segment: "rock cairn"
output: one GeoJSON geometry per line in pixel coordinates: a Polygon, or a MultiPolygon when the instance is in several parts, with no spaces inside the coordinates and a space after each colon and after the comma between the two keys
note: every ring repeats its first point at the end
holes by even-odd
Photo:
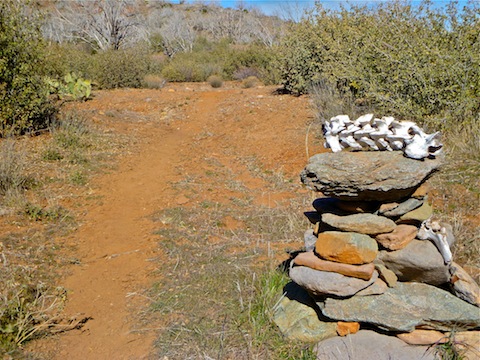
{"type": "Polygon", "coordinates": [[[405,157],[402,151],[384,152],[365,151],[326,153],[313,156],[301,174],[301,180],[308,187],[325,195],[313,201],[313,210],[305,214],[313,224],[304,237],[305,249],[292,255],[288,274],[293,281],[285,287],[285,294],[274,310],[274,320],[287,338],[310,342],[319,342],[316,347],[319,359],[341,358],[364,359],[420,359],[434,358],[431,345],[448,341],[451,332],[460,338],[477,339],[476,357],[480,355],[479,343],[480,337],[480,290],[475,282],[451,257],[450,247],[454,242],[451,225],[432,221],[433,210],[428,200],[429,186],[427,180],[442,166],[442,157],[420,161],[405,157]],[[391,343],[389,350],[378,357],[375,352],[391,343]],[[361,348],[368,353],[362,355],[355,347],[361,348]],[[350,336],[349,341],[342,341],[342,336],[350,336]]]}

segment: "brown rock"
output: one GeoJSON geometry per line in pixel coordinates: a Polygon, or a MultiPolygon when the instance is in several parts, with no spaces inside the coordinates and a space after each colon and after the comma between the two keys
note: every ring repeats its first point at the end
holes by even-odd
{"type": "Polygon", "coordinates": [[[378,247],[377,243],[374,239],[367,235],[350,232],[327,231],[319,234],[315,249],[316,253],[323,259],[342,263],[358,265],[363,264],[370,263],[376,258],[378,251],[378,247]]]}
{"type": "Polygon", "coordinates": [[[318,270],[334,272],[347,276],[358,278],[365,280],[369,280],[372,276],[375,269],[375,264],[371,263],[363,265],[352,265],[329,261],[321,259],[313,253],[313,251],[308,252],[304,252],[297,255],[294,260],[294,264],[301,266],[306,266],[313,269],[318,270]]]}
{"type": "MultiPolygon", "coordinates": [[[[460,332],[457,332],[451,335],[456,346],[461,349],[462,359],[467,360],[478,360],[480,357],[480,331],[464,331],[460,332]]],[[[449,336],[451,334],[446,334],[449,336]]]]}
{"type": "Polygon", "coordinates": [[[445,343],[448,341],[448,337],[443,333],[439,331],[433,330],[423,330],[417,329],[409,333],[405,333],[397,334],[397,337],[402,340],[408,344],[413,345],[428,345],[445,343]]]}
{"type": "Polygon", "coordinates": [[[426,201],[425,201],[422,206],[401,216],[398,222],[405,223],[420,223],[430,218],[431,217],[433,213],[433,209],[431,205],[426,201]]]}
{"type": "Polygon", "coordinates": [[[385,265],[379,264],[375,264],[375,268],[378,272],[379,274],[379,278],[383,280],[388,286],[389,287],[395,287],[397,283],[398,279],[395,273],[384,266],[385,265]]]}
{"type": "Polygon", "coordinates": [[[354,232],[362,234],[373,235],[390,232],[394,230],[396,226],[395,222],[385,217],[372,214],[356,214],[341,216],[329,213],[324,213],[321,218],[323,222],[334,228],[344,231],[354,232]]]}
{"type": "Polygon", "coordinates": [[[385,203],[381,205],[379,209],[379,213],[382,214],[388,211],[392,210],[398,206],[400,204],[396,202],[392,202],[394,203],[385,203]]]}
{"type": "Polygon", "coordinates": [[[377,242],[381,244],[385,248],[391,250],[399,250],[405,247],[416,237],[418,230],[416,226],[404,224],[399,224],[391,233],[380,234],[376,236],[377,242]]]}
{"type": "Polygon", "coordinates": [[[338,323],[337,321],[337,326],[336,330],[338,335],[341,336],[345,336],[350,334],[354,334],[358,332],[360,328],[360,324],[357,322],[345,322],[339,321],[338,323]]]}
{"type": "Polygon", "coordinates": [[[412,193],[411,197],[419,199],[423,199],[427,196],[431,189],[431,187],[429,184],[425,182],[417,188],[413,194],[412,193]]]}
{"type": "Polygon", "coordinates": [[[450,282],[455,295],[463,300],[480,307],[480,289],[478,285],[474,280],[461,266],[454,262],[451,264],[450,271],[451,277],[450,282]]]}

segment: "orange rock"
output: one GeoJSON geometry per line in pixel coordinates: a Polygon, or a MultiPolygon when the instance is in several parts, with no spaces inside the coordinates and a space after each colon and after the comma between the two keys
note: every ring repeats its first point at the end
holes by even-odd
{"type": "Polygon", "coordinates": [[[357,322],[345,322],[339,321],[338,323],[337,321],[337,326],[336,330],[338,335],[341,336],[345,336],[350,334],[354,334],[358,332],[360,328],[360,324],[357,322]]]}
{"type": "Polygon", "coordinates": [[[387,249],[392,250],[399,250],[405,247],[416,237],[418,230],[416,226],[404,224],[399,224],[391,233],[380,234],[376,236],[377,242],[387,249]]]}
{"type": "Polygon", "coordinates": [[[417,329],[409,333],[405,333],[397,334],[398,338],[411,345],[428,345],[444,343],[448,342],[448,336],[443,333],[439,331],[433,330],[423,330],[417,329]]]}
{"type": "Polygon", "coordinates": [[[319,234],[315,247],[316,253],[323,259],[346,264],[360,265],[372,262],[376,257],[378,253],[378,247],[377,243],[374,239],[367,235],[351,232],[327,231],[319,234]]]}
{"type": "Polygon", "coordinates": [[[299,254],[295,257],[294,262],[297,265],[306,266],[313,269],[318,270],[334,272],[347,276],[358,278],[366,280],[370,280],[372,276],[375,269],[375,264],[371,263],[363,265],[354,265],[346,264],[324,260],[321,259],[313,253],[313,251],[308,252],[304,252],[299,254]]]}

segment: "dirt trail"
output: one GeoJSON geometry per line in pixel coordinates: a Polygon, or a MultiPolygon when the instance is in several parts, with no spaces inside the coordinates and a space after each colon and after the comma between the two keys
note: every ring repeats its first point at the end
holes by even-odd
{"type": "MultiPolygon", "coordinates": [[[[135,135],[136,144],[122,156],[118,169],[95,179],[92,184],[92,202],[81,221],[82,225],[70,240],[76,246],[79,265],[73,265],[70,274],[62,284],[69,292],[66,314],[81,314],[91,318],[82,329],[68,332],[48,341],[55,352],[55,359],[143,359],[152,354],[156,331],[138,328],[136,314],[145,304],[142,293],[155,279],[151,274],[155,271],[153,259],[164,256],[159,252],[151,215],[161,209],[195,200],[195,194],[183,194],[171,184],[194,171],[198,174],[208,165],[204,160],[212,157],[227,166],[252,189],[263,185],[246,173],[245,167],[238,162],[238,155],[255,157],[270,169],[283,171],[287,177],[296,177],[305,162],[304,130],[311,118],[307,99],[272,94],[273,88],[242,89],[232,86],[217,90],[198,84],[182,84],[159,90],[121,90],[98,93],[95,99],[79,106],[92,114],[92,120],[103,123],[111,130],[135,135]]],[[[211,197],[223,197],[227,190],[217,187],[211,191],[211,197]]],[[[269,194],[265,201],[271,201],[273,195],[269,194]]]]}

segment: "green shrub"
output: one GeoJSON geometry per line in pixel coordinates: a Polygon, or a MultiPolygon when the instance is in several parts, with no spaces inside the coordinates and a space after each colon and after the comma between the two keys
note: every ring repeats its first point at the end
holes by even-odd
{"type": "Polygon", "coordinates": [[[208,76],[207,82],[214,88],[219,88],[223,85],[223,81],[221,77],[217,75],[213,75],[209,77],[208,76]]]}
{"type": "Polygon", "coordinates": [[[11,134],[18,134],[45,128],[56,110],[48,98],[48,86],[44,79],[43,57],[44,45],[39,29],[37,20],[31,16],[26,16],[28,12],[24,1],[17,0],[5,0],[0,3],[0,136],[5,136],[11,134]]]}
{"type": "Polygon", "coordinates": [[[243,79],[242,83],[242,87],[245,88],[251,88],[257,85],[259,81],[257,77],[255,76],[250,76],[248,77],[243,79]]]}
{"type": "Polygon", "coordinates": [[[143,81],[142,86],[146,88],[156,89],[160,89],[164,87],[166,83],[166,80],[162,77],[157,75],[149,74],[144,77],[143,81]]]}
{"type": "Polygon", "coordinates": [[[158,72],[160,71],[160,64],[152,59],[150,55],[144,49],[133,48],[125,50],[110,50],[94,55],[95,66],[93,79],[97,82],[100,87],[105,89],[131,87],[132,88],[138,88],[142,86],[143,80],[146,75],[158,72]]]}
{"type": "Polygon", "coordinates": [[[426,1],[415,7],[401,0],[379,4],[374,7],[353,7],[336,11],[328,11],[319,6],[316,13],[297,24],[293,25],[283,44],[281,63],[283,83],[286,89],[295,93],[307,93],[312,83],[325,79],[334,85],[340,93],[351,93],[355,99],[371,104],[380,112],[428,123],[443,129],[451,120],[470,121],[480,120],[480,42],[478,34],[480,8],[473,3],[469,4],[462,13],[456,12],[453,4],[442,8],[434,7],[426,1]]]}

